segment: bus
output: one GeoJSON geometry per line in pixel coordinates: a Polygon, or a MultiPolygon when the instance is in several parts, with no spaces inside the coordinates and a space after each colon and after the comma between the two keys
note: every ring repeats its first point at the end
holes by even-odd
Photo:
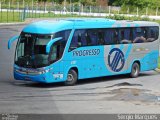
{"type": "Polygon", "coordinates": [[[99,18],[95,19],[96,18],[86,19],[69,19],[50,21],[45,20],[32,23],[23,28],[22,32],[17,36],[12,37],[8,42],[8,49],[10,49],[12,45],[13,41],[17,41],[15,53],[14,72],[14,76],[15,80],[20,80],[38,82],[46,83],[63,82],[67,85],[73,85],[79,80],[84,79],[123,74],[127,74],[134,78],[138,77],[140,72],[151,70],[153,70],[158,67],[159,45],[159,24],[154,22],[142,21],[138,21],[116,20],[99,18]]]}

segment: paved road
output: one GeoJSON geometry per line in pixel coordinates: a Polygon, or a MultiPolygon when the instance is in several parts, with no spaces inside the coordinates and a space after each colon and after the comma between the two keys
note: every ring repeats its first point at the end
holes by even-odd
{"type": "Polygon", "coordinates": [[[12,36],[19,33],[24,26],[25,25],[16,25],[14,26],[0,26],[0,113],[53,113],[160,113],[160,74],[154,71],[146,72],[141,74],[139,78],[133,79],[127,77],[123,75],[119,76],[107,77],[93,79],[89,79],[81,81],[75,86],[64,86],[61,83],[57,84],[41,84],[29,82],[22,82],[14,81],[12,72],[12,68],[14,56],[15,43],[10,52],[7,48],[7,39],[12,36]]]}

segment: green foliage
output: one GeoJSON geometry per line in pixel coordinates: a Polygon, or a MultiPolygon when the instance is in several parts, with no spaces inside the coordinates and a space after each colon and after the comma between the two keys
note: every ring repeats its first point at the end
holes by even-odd
{"type": "Polygon", "coordinates": [[[120,6],[124,7],[125,6],[129,6],[132,7],[130,6],[135,7],[144,8],[148,7],[151,8],[155,8],[160,7],[160,1],[158,0],[114,0],[114,2],[112,2],[112,5],[120,6]]]}
{"type": "MultiPolygon", "coordinates": [[[[111,5],[122,6],[122,7],[127,6],[132,6],[142,8],[147,8],[145,7],[154,8],[160,7],[160,0],[109,0],[109,4],[111,5]]],[[[74,3],[79,2],[83,4],[84,5],[96,5],[96,0],[66,0],[69,4],[70,2],[74,3]]],[[[35,2],[55,2],[59,4],[61,4],[65,1],[63,0],[24,0],[26,2],[31,3],[32,1],[35,2]]],[[[23,2],[23,0],[5,0],[1,0],[1,2],[23,2]]]]}
{"type": "Polygon", "coordinates": [[[115,15],[111,16],[107,16],[108,19],[121,20],[127,20],[140,21],[148,21],[151,20],[147,17],[143,17],[143,18],[135,16],[130,17],[121,15],[115,15]]]}
{"type": "Polygon", "coordinates": [[[11,11],[13,12],[6,12],[2,11],[4,12],[0,12],[0,23],[14,22],[21,22],[22,20],[22,14],[19,12],[11,11]]]}
{"type": "MultiPolygon", "coordinates": [[[[72,2],[70,3],[79,3],[79,2],[84,5],[96,5],[96,0],[66,0],[67,4],[68,3],[72,2]]],[[[63,3],[65,0],[24,0],[25,2],[30,3],[33,1],[34,2],[54,2],[59,4],[63,4],[63,3]]],[[[1,2],[10,2],[8,1],[13,2],[23,2],[23,0],[1,0],[1,2]]]]}
{"type": "Polygon", "coordinates": [[[158,67],[160,70],[160,58],[159,56],[158,63],[158,67]]]}
{"type": "Polygon", "coordinates": [[[91,6],[96,5],[96,1],[94,0],[78,0],[82,3],[80,4],[87,5],[93,5],[91,6]]]}

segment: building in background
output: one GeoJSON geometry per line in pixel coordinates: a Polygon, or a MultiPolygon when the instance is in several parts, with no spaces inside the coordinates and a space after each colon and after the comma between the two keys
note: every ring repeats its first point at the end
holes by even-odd
{"type": "Polygon", "coordinates": [[[97,5],[102,6],[108,6],[108,4],[109,0],[97,0],[97,5]]]}

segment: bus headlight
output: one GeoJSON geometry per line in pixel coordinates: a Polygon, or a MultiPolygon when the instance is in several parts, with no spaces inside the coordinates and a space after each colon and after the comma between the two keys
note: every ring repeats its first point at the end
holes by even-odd
{"type": "Polygon", "coordinates": [[[44,74],[49,72],[54,68],[48,68],[50,69],[40,71],[39,74],[44,74]]]}
{"type": "Polygon", "coordinates": [[[49,68],[48,70],[44,70],[40,72],[40,74],[44,74],[50,71],[49,68]]]}
{"type": "Polygon", "coordinates": [[[43,69],[25,69],[27,68],[20,69],[14,68],[15,71],[22,74],[34,75],[38,75],[43,74],[50,72],[51,69],[52,71],[52,68],[46,69],[47,70],[43,69]]]}

